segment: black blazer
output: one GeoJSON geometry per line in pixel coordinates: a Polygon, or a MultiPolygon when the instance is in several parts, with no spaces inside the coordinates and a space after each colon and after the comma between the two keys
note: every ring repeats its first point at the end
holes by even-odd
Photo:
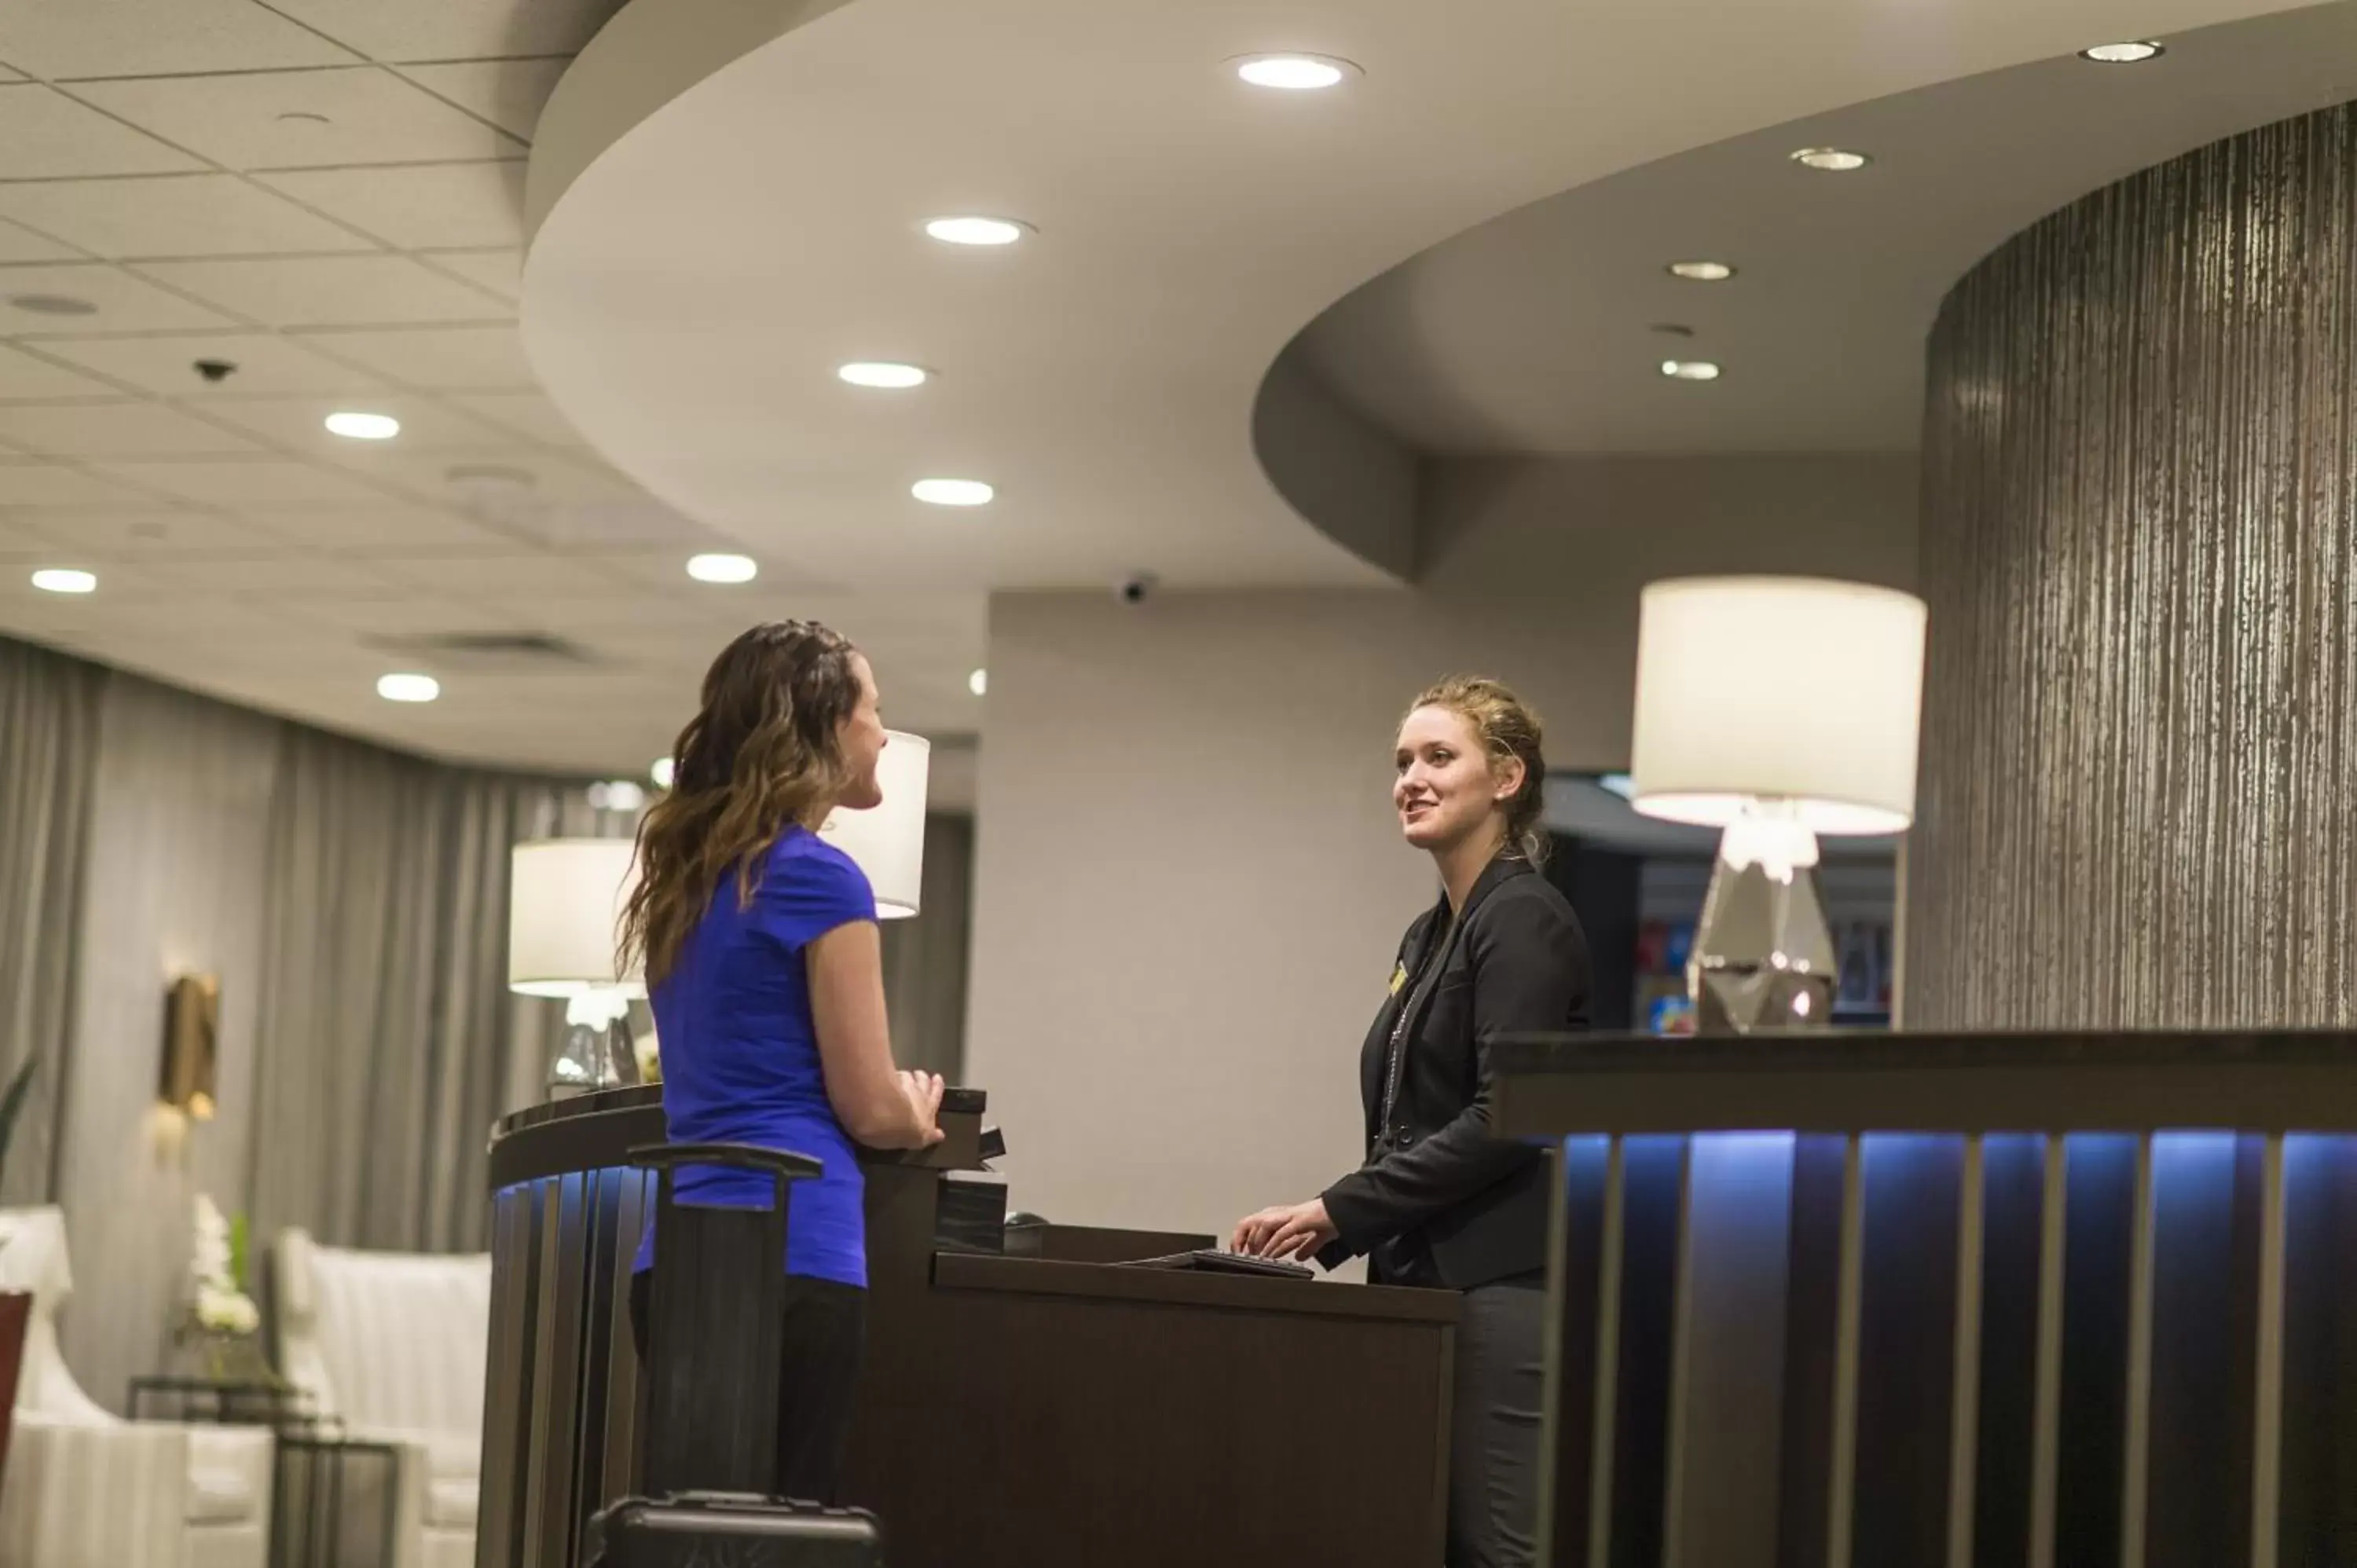
{"type": "Polygon", "coordinates": [[[1479,877],[1436,972],[1415,983],[1434,949],[1450,931],[1446,897],[1408,928],[1394,973],[1405,974],[1384,1002],[1361,1051],[1361,1079],[1369,1152],[1363,1167],[1329,1187],[1322,1198],[1339,1236],[1318,1257],[1328,1268],[1401,1237],[1427,1258],[1434,1283],[1460,1290],[1543,1268],[1546,1254],[1550,1165],[1540,1147],[1491,1138],[1487,1044],[1500,1035],[1582,1029],[1587,1025],[1591,964],[1583,935],[1566,898],[1525,860],[1500,856],[1479,877]],[[1391,1127],[1379,1126],[1390,1041],[1402,1009],[1412,1006],[1391,1127]]]}

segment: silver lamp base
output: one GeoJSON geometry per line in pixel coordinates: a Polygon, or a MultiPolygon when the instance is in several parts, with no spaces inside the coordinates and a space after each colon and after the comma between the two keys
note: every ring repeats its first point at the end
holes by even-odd
{"type": "Polygon", "coordinates": [[[1686,970],[1697,1033],[1721,1035],[1770,1029],[1829,1028],[1838,974],[1834,941],[1825,919],[1813,869],[1816,851],[1813,836],[1763,845],[1741,828],[1730,828],[1717,863],[1686,970]]]}
{"type": "Polygon", "coordinates": [[[641,1078],[626,1009],[610,1012],[576,1005],[568,1009],[567,1026],[563,1042],[549,1066],[546,1087],[552,1101],[595,1090],[640,1084],[641,1078]]]}

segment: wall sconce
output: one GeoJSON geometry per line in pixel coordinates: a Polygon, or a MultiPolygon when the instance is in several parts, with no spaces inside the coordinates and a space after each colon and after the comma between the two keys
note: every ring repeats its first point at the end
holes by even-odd
{"type": "Polygon", "coordinates": [[[220,981],[214,976],[190,976],[173,981],[167,991],[166,1028],[159,1100],[199,1122],[211,1120],[215,1107],[220,981]]]}

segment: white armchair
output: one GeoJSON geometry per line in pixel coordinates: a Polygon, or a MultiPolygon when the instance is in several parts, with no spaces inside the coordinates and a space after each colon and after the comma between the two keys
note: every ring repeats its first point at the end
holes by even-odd
{"type": "Polygon", "coordinates": [[[63,1216],[56,1208],[0,1210],[0,1289],[30,1291],[35,1296],[24,1351],[5,1478],[0,1480],[0,1568],[263,1568],[266,1555],[273,1455],[273,1434],[258,1428],[124,1421],[94,1403],[76,1382],[59,1348],[55,1317],[72,1289],[63,1216]]]}
{"type": "Polygon", "coordinates": [[[454,1256],[365,1251],[321,1246],[301,1230],[287,1230],[277,1239],[273,1280],[280,1369],[308,1394],[319,1414],[338,1418],[351,1437],[402,1445],[395,1529],[399,1568],[473,1568],[491,1281],[489,1254],[454,1256]]]}

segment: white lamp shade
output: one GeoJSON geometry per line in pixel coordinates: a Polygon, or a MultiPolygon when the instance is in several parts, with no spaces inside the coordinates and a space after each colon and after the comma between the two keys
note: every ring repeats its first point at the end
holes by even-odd
{"type": "Polygon", "coordinates": [[[618,974],[615,966],[619,916],[637,881],[633,843],[619,839],[539,840],[512,849],[509,942],[509,985],[512,992],[537,996],[571,997],[592,992],[616,992],[634,997],[646,994],[640,974],[618,974]]]}
{"type": "Polygon", "coordinates": [[[862,811],[835,810],[820,828],[822,835],[854,859],[870,881],[879,918],[909,918],[919,914],[931,744],[921,736],[888,731],[888,740],[877,764],[877,779],[884,799],[877,808],[862,811]]]}
{"type": "Polygon", "coordinates": [[[1756,576],[1678,579],[1652,584],[1642,591],[1631,768],[1634,808],[1654,818],[1708,826],[1727,826],[1759,802],[1786,802],[1807,829],[1824,835],[1889,833],[1904,830],[1913,819],[1926,615],[1922,601],[1900,591],[1822,579],[1756,576]]]}

